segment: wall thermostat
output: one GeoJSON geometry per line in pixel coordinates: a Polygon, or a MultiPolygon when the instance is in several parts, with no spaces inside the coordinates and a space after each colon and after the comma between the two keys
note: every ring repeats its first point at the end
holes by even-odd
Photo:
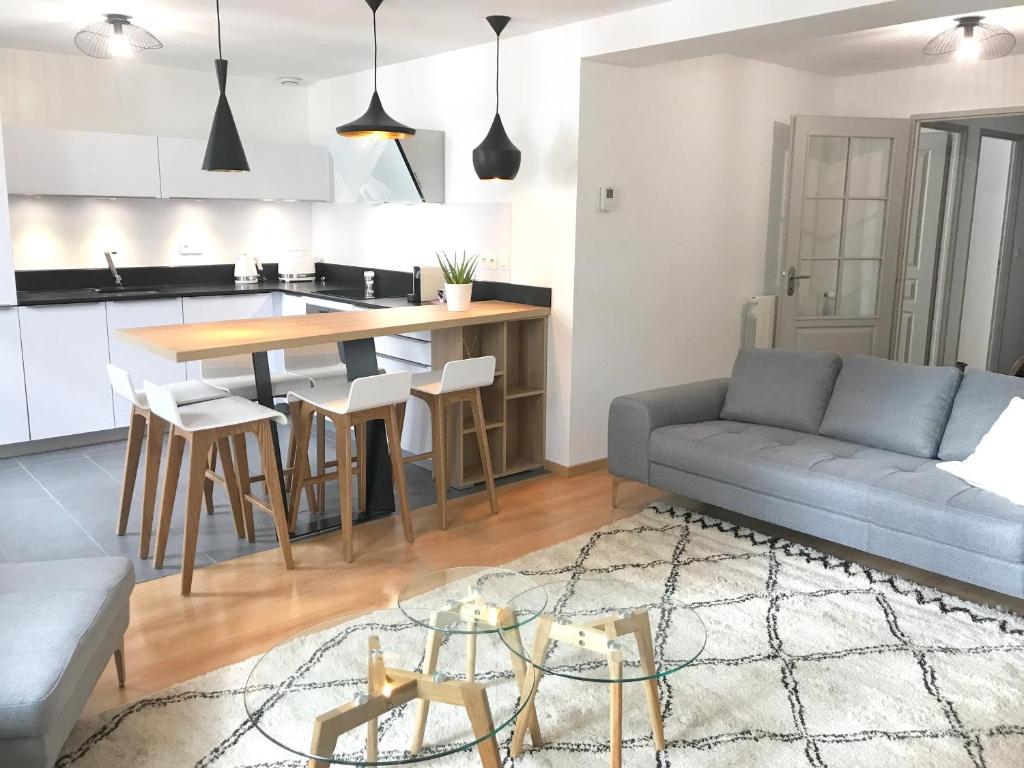
{"type": "Polygon", "coordinates": [[[599,210],[602,212],[608,212],[613,209],[615,202],[615,191],[614,187],[606,186],[599,187],[599,210]]]}

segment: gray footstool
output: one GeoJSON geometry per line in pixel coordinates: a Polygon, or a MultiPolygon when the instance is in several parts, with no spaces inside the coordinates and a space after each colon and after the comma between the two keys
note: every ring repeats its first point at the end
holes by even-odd
{"type": "Polygon", "coordinates": [[[133,566],[128,559],[118,557],[80,559],[17,564],[0,564],[0,765],[21,768],[51,768],[97,681],[112,655],[117,656],[119,680],[123,686],[123,637],[129,622],[129,598],[135,583],[133,566]]]}

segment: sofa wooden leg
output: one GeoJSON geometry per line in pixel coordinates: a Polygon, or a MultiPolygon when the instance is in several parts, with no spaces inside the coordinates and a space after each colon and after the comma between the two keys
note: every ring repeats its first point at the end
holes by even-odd
{"type": "Polygon", "coordinates": [[[124,646],[122,640],[122,644],[115,650],[113,655],[114,659],[119,688],[124,688],[125,686],[124,646]]]}
{"type": "Polygon", "coordinates": [[[626,480],[616,476],[612,476],[611,497],[611,504],[612,508],[618,508],[617,500],[617,496],[620,485],[627,481],[626,480]]]}

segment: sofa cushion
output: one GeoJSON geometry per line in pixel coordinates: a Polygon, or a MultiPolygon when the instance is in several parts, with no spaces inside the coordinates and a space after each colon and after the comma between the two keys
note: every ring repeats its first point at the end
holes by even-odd
{"type": "Polygon", "coordinates": [[[854,518],[891,530],[897,530],[1016,563],[1024,562],[1024,508],[986,491],[973,488],[957,478],[935,468],[937,461],[783,429],[726,421],[668,426],[651,432],[651,461],[765,494],[854,518]]]}
{"type": "Polygon", "coordinates": [[[741,350],[735,362],[721,414],[722,419],[772,426],[812,433],[817,433],[842,364],[841,358],[833,353],[788,349],[746,349],[741,350]]]}
{"type": "Polygon", "coordinates": [[[956,368],[916,366],[867,356],[856,355],[845,358],[830,401],[819,431],[822,435],[923,458],[935,458],[961,378],[961,372],[956,368]]]}
{"type": "MultiPolygon", "coordinates": [[[[119,625],[127,625],[128,602],[134,583],[134,572],[130,561],[125,558],[87,558],[74,560],[0,565],[0,681],[0,738],[29,737],[44,734],[49,726],[58,719],[75,686],[82,685],[90,670],[86,669],[119,625]]],[[[91,687],[101,669],[86,683],[91,687]]]]}
{"type": "Polygon", "coordinates": [[[939,448],[938,457],[944,461],[961,461],[967,458],[1006,408],[1013,397],[1024,397],[1024,378],[1010,376],[973,369],[968,369],[957,392],[949,419],[939,448]]]}

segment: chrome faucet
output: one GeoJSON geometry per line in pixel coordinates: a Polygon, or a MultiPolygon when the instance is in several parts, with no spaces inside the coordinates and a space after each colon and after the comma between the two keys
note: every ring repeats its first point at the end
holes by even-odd
{"type": "Polygon", "coordinates": [[[119,274],[115,266],[113,259],[117,252],[115,251],[103,252],[109,269],[114,279],[116,289],[120,289],[124,287],[122,278],[119,274]]]}

